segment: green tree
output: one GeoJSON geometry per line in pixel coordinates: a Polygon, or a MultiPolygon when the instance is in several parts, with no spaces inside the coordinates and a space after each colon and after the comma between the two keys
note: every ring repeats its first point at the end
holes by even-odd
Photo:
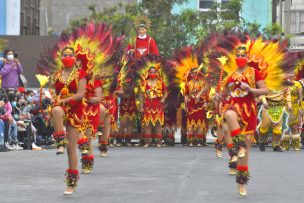
{"type": "Polygon", "coordinates": [[[240,12],[243,0],[232,0],[222,5],[220,4],[215,4],[214,7],[207,12],[201,12],[197,10],[186,9],[180,14],[171,14],[171,10],[175,4],[181,4],[189,1],[187,0],[142,0],[142,2],[135,5],[124,5],[120,4],[114,7],[104,9],[101,11],[97,11],[95,5],[90,5],[88,9],[92,12],[90,17],[86,18],[72,20],[70,23],[70,29],[92,20],[99,22],[102,21],[112,25],[113,31],[118,35],[125,35],[125,43],[134,43],[136,33],[136,29],[133,23],[135,19],[138,15],[146,15],[151,21],[152,26],[148,33],[156,40],[161,54],[166,57],[170,56],[175,49],[183,46],[196,44],[210,33],[217,32],[221,32],[225,30],[234,30],[240,25],[241,21],[239,14],[240,12]]]}
{"type": "Polygon", "coordinates": [[[269,39],[274,37],[279,38],[281,37],[283,31],[281,26],[277,23],[274,23],[269,25],[264,28],[263,29],[263,34],[265,37],[269,39]]]}

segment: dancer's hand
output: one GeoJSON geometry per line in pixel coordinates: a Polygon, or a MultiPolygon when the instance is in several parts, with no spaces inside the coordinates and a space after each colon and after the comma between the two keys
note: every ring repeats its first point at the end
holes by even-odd
{"type": "Polygon", "coordinates": [[[247,83],[241,82],[240,88],[247,91],[248,92],[252,92],[252,89],[247,83]]]}
{"type": "Polygon", "coordinates": [[[222,101],[223,98],[222,98],[221,94],[217,92],[216,94],[215,92],[214,99],[214,100],[218,102],[222,101]]]}
{"type": "Polygon", "coordinates": [[[268,110],[269,106],[268,102],[263,102],[263,105],[266,110],[267,108],[268,110]]]}

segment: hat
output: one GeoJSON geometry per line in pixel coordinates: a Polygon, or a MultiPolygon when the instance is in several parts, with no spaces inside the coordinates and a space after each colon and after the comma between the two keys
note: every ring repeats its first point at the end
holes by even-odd
{"type": "Polygon", "coordinates": [[[26,91],[27,90],[23,87],[19,87],[18,90],[20,93],[25,93],[26,91]]]}

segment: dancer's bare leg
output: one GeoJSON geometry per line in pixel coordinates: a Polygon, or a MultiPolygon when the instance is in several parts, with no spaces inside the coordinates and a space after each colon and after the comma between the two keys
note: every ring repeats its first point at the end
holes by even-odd
{"type": "MultiPolygon", "coordinates": [[[[68,139],[67,147],[68,161],[69,169],[76,170],[77,170],[78,167],[77,166],[78,162],[77,157],[77,143],[79,136],[79,134],[75,127],[68,126],[67,129],[67,141],[68,139]]],[[[67,186],[66,191],[67,192],[73,192],[75,188],[67,186]]]]}
{"type": "Polygon", "coordinates": [[[64,131],[64,119],[65,113],[62,108],[63,107],[57,106],[55,106],[52,110],[52,117],[54,125],[54,136],[55,140],[57,144],[57,154],[61,154],[64,153],[65,145],[66,144],[62,144],[59,142],[64,142],[63,140],[66,135],[66,134],[64,131]],[[56,135],[57,138],[55,138],[56,135]]]}

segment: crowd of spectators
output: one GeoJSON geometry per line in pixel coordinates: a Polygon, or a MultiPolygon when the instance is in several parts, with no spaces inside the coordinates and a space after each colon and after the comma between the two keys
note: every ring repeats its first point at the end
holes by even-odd
{"type": "Polygon", "coordinates": [[[40,99],[40,90],[27,90],[27,91],[23,88],[16,89],[7,89],[0,92],[0,132],[4,137],[7,132],[7,138],[5,144],[7,149],[14,150],[23,149],[27,147],[25,143],[30,142],[33,149],[41,149],[36,145],[45,145],[52,144],[52,140],[51,135],[53,131],[48,117],[47,108],[51,101],[49,95],[43,91],[41,97],[41,102],[40,99]]]}
{"type": "Polygon", "coordinates": [[[40,89],[35,90],[31,89],[27,89],[23,87],[21,75],[22,76],[23,69],[18,59],[18,56],[14,50],[8,48],[0,57],[0,79],[1,83],[0,98],[0,143],[4,143],[7,149],[12,150],[18,150],[27,148],[38,149],[42,149],[37,145],[45,145],[52,144],[52,140],[51,135],[53,131],[48,116],[47,109],[51,101],[49,93],[45,91],[40,92],[40,89]]]}

